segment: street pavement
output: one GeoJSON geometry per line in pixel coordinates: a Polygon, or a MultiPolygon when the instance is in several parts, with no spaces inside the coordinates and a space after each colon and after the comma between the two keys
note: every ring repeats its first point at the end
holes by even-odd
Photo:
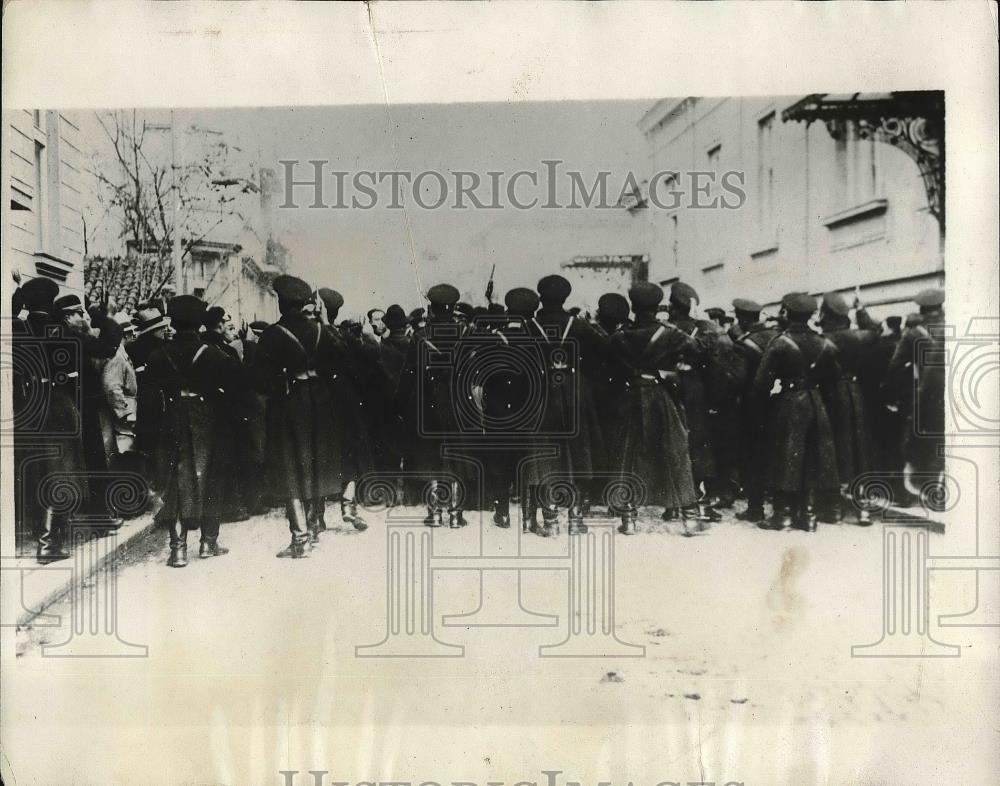
{"type": "MultiPolygon", "coordinates": [[[[855,783],[875,761],[878,775],[925,760],[927,773],[989,772],[993,761],[968,761],[966,751],[992,749],[975,743],[995,732],[994,630],[939,629],[932,614],[932,636],[960,646],[961,658],[851,658],[851,645],[873,643],[882,636],[882,527],[824,526],[816,533],[762,531],[728,517],[699,537],[682,537],[653,510],[642,511],[639,535],[614,537],[614,639],[645,650],[620,650],[611,657],[539,657],[539,648],[565,641],[569,628],[569,535],[546,539],[494,527],[487,514],[469,513],[470,527],[429,531],[416,508],[369,512],[369,530],[359,534],[330,509],[330,529],[305,561],[274,558],[289,536],[280,511],[223,527],[220,540],[231,553],[201,561],[192,533],[188,568],[168,569],[165,533],[154,532],[117,572],[118,638],[149,649],[144,658],[53,658],[72,632],[70,598],[49,609],[63,624],[6,633],[3,690],[14,721],[4,733],[5,769],[21,783],[281,783],[279,769],[329,769],[333,780],[540,780],[537,763],[591,780],[730,780],[751,783],[855,783]],[[356,648],[386,639],[389,548],[387,522],[433,540],[433,632],[450,658],[358,657],[356,648]],[[592,757],[566,761],[558,751],[582,746],[592,757]],[[509,570],[477,572],[475,556],[509,570]],[[515,572],[519,559],[543,569],[515,572]],[[38,757],[38,738],[51,756],[38,757]]],[[[966,575],[932,576],[933,615],[965,611],[975,605],[974,585],[966,575]]],[[[403,585],[402,603],[419,603],[420,571],[403,585]]],[[[597,545],[615,521],[590,517],[597,545]]],[[[600,626],[602,597],[594,596],[593,616],[600,626]]]]}

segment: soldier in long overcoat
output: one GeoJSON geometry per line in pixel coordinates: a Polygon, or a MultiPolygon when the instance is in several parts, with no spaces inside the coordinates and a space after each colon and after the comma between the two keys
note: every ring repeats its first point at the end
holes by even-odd
{"type": "Polygon", "coordinates": [[[75,385],[79,403],[84,457],[89,478],[85,506],[88,518],[92,523],[115,529],[122,525],[122,521],[110,508],[107,496],[110,466],[106,451],[101,415],[104,393],[102,380],[105,363],[116,353],[123,334],[121,327],[106,314],[106,301],[93,314],[93,321],[78,295],[71,293],[57,298],[53,304],[53,313],[61,320],[67,335],[79,342],[80,350],[79,373],[70,379],[70,384],[75,385]]]}
{"type": "Polygon", "coordinates": [[[481,376],[475,380],[482,386],[484,432],[498,441],[484,457],[486,492],[493,505],[494,523],[503,528],[510,527],[510,498],[512,494],[521,499],[522,529],[528,530],[537,510],[537,488],[517,488],[518,467],[533,456],[533,437],[541,425],[543,414],[545,377],[543,335],[533,318],[539,304],[538,295],[531,289],[519,287],[510,290],[505,294],[506,317],[496,322],[489,322],[495,317],[482,317],[477,321],[487,332],[478,342],[480,355],[475,362],[481,376]]]}
{"type": "Polygon", "coordinates": [[[396,408],[405,424],[409,440],[405,461],[408,468],[418,475],[430,480],[425,525],[435,527],[442,526],[447,512],[449,526],[455,528],[467,525],[463,513],[465,500],[470,491],[474,474],[471,465],[446,449],[460,450],[466,429],[457,416],[458,396],[469,399],[473,390],[459,389],[455,373],[455,361],[464,328],[454,315],[454,307],[459,299],[459,290],[448,284],[437,284],[428,291],[429,317],[425,326],[415,330],[400,376],[396,408]]]}
{"type": "Polygon", "coordinates": [[[779,332],[777,328],[768,326],[760,321],[761,305],[749,299],[738,298],[733,301],[736,324],[730,332],[736,351],[741,354],[743,361],[744,380],[740,388],[740,427],[739,431],[740,447],[741,479],[744,493],[747,499],[747,508],[735,515],[740,520],[758,523],[764,520],[765,472],[767,464],[767,456],[764,450],[766,413],[754,406],[755,400],[752,394],[754,379],[764,353],[771,341],[779,332]]]}
{"type": "Polygon", "coordinates": [[[816,528],[815,500],[817,495],[837,490],[838,482],[835,445],[821,390],[823,386],[835,382],[840,376],[835,345],[811,329],[807,322],[816,309],[815,299],[805,294],[791,293],[782,298],[782,311],[787,322],[786,328],[770,342],[762,358],[755,377],[753,392],[757,407],[767,406],[766,444],[770,462],[768,479],[774,502],[774,511],[770,520],[758,526],[767,529],[787,529],[791,526],[811,532],[816,528]]]}
{"type": "Polygon", "coordinates": [[[890,365],[901,337],[902,317],[896,315],[887,317],[862,377],[862,390],[872,432],[873,458],[873,469],[877,471],[897,502],[906,498],[901,476],[904,464],[902,448],[906,421],[906,410],[904,404],[912,401],[913,374],[910,368],[895,369],[896,378],[890,380],[888,376],[890,365]]]}
{"type": "MultiPolygon", "coordinates": [[[[373,403],[368,393],[367,384],[378,353],[378,348],[361,339],[359,323],[335,322],[344,303],[343,294],[329,288],[320,288],[317,293],[321,301],[330,342],[337,350],[338,361],[331,374],[326,377],[344,435],[342,441],[345,483],[338,496],[342,520],[359,531],[367,529],[367,524],[358,512],[355,495],[357,479],[373,468],[373,439],[372,416],[373,403]]],[[[321,528],[325,530],[325,523],[320,523],[321,528]]]]}
{"type": "MultiPolygon", "coordinates": [[[[635,321],[611,337],[611,352],[620,357],[630,373],[626,386],[619,424],[621,432],[617,447],[620,471],[626,484],[631,476],[638,476],[648,489],[650,502],[664,506],[666,517],[673,518],[672,510],[681,509],[685,522],[697,517],[695,490],[688,447],[687,429],[677,387],[676,366],[695,340],[674,325],[660,323],[656,318],[656,307],[663,299],[663,290],[655,284],[643,283],[632,287],[629,293],[635,321]]],[[[620,531],[627,535],[635,533],[636,507],[632,501],[622,506],[620,531]]]]}
{"type": "Polygon", "coordinates": [[[25,282],[16,292],[19,303],[28,313],[23,321],[14,321],[12,338],[15,469],[15,506],[19,520],[37,535],[37,559],[41,564],[68,558],[65,544],[68,533],[68,515],[47,504],[42,489],[47,479],[57,476],[74,478],[80,500],[87,496],[86,469],[81,436],[77,384],[81,355],[78,343],[67,338],[60,319],[53,315],[53,303],[58,293],[58,285],[49,278],[37,277],[25,282]]]}
{"type": "Polygon", "coordinates": [[[227,516],[224,493],[233,456],[225,451],[231,423],[226,411],[229,393],[248,383],[239,361],[216,347],[204,344],[198,333],[207,305],[196,296],[182,295],[171,299],[168,308],[176,336],[152,354],[147,361],[146,380],[164,401],[161,433],[157,441],[155,458],[157,486],[163,496],[164,506],[157,519],[168,527],[170,552],[167,564],[173,568],[187,565],[187,532],[196,529],[201,529],[199,557],[205,558],[224,555],[229,551],[218,543],[220,524],[227,516]]]}
{"type": "MultiPolygon", "coordinates": [[[[249,512],[253,515],[265,513],[269,510],[270,500],[266,480],[266,397],[254,387],[250,386],[245,390],[241,400],[241,418],[243,422],[240,450],[246,454],[245,470],[247,473],[244,485],[248,498],[249,512]]],[[[253,320],[242,333],[242,338],[244,350],[243,361],[245,368],[250,369],[254,367],[259,336],[268,327],[268,323],[262,320],[253,320]]]]}
{"type": "Polygon", "coordinates": [[[337,411],[329,382],[345,359],[343,349],[329,328],[303,309],[314,300],[312,291],[307,283],[293,276],[281,275],[273,282],[281,315],[279,321],[261,332],[255,356],[253,372],[257,387],[267,395],[267,425],[268,471],[273,498],[285,504],[291,536],[290,546],[277,553],[278,557],[301,558],[307,556],[307,546],[316,542],[323,526],[326,497],[341,494],[350,468],[346,465],[344,446],[347,435],[342,415],[337,411]]]}
{"type": "MultiPolygon", "coordinates": [[[[224,501],[225,519],[232,521],[246,520],[249,516],[247,502],[249,498],[249,489],[246,485],[252,474],[250,466],[251,459],[249,451],[245,449],[247,441],[247,421],[244,416],[245,400],[250,393],[249,386],[231,387],[227,392],[223,417],[229,420],[229,427],[222,432],[218,449],[233,457],[228,470],[224,478],[219,479],[223,486],[219,491],[224,501]]],[[[232,342],[237,336],[230,317],[222,307],[214,306],[206,309],[203,321],[204,330],[201,334],[202,341],[228,355],[242,366],[243,360],[232,342]]]]}
{"type": "MultiPolygon", "coordinates": [[[[598,469],[603,472],[617,470],[625,394],[627,381],[631,376],[631,371],[614,352],[609,352],[604,356],[597,359],[596,366],[588,375],[601,431],[605,462],[598,469]]],[[[617,293],[605,293],[599,299],[593,327],[608,340],[622,329],[630,325],[630,305],[628,299],[617,293]]],[[[591,491],[591,496],[601,493],[601,484],[598,480],[591,491]]]]}
{"type": "Polygon", "coordinates": [[[675,282],[671,287],[669,299],[669,321],[695,340],[685,352],[684,358],[678,363],[679,387],[684,406],[688,430],[690,455],[696,489],[699,489],[699,517],[706,521],[717,521],[722,517],[713,510],[711,493],[716,475],[716,465],[713,449],[709,416],[711,390],[710,385],[714,368],[718,326],[708,320],[700,320],[691,316],[691,305],[700,301],[694,288],[683,282],[675,282]]]}
{"type": "MultiPolygon", "coordinates": [[[[836,345],[840,377],[824,388],[823,393],[835,440],[841,491],[861,475],[869,472],[872,467],[871,433],[865,400],[862,392],[861,379],[869,365],[869,356],[873,352],[878,336],[874,330],[851,328],[848,303],[839,293],[831,292],[825,295],[820,309],[820,325],[824,336],[836,345]]],[[[842,517],[843,507],[838,499],[827,501],[824,512],[834,522],[842,517]]],[[[859,513],[858,523],[864,525],[871,524],[868,510],[862,509],[859,513]]]]}
{"type": "Polygon", "coordinates": [[[599,413],[595,404],[589,371],[596,369],[609,350],[609,339],[585,320],[566,311],[564,305],[572,289],[570,282],[558,274],[542,277],[537,286],[541,307],[532,321],[542,336],[546,367],[546,402],[540,435],[534,441],[539,449],[539,458],[526,466],[527,484],[537,486],[544,524],[535,531],[545,537],[558,532],[558,504],[567,505],[570,529],[575,532],[584,532],[582,503],[585,493],[592,484],[595,471],[606,464],[599,413]]]}
{"type": "Polygon", "coordinates": [[[910,471],[938,474],[944,471],[945,462],[943,457],[945,417],[945,367],[942,359],[947,334],[943,307],[944,291],[940,289],[928,289],[920,292],[914,299],[920,309],[920,321],[904,332],[896,348],[887,375],[887,380],[903,379],[911,372],[916,383],[901,396],[912,390],[913,403],[908,409],[903,448],[903,458],[910,471]]]}

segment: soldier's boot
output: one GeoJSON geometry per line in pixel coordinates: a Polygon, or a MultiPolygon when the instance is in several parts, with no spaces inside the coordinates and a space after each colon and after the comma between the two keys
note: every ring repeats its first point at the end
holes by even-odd
{"type": "Polygon", "coordinates": [[[537,518],[538,508],[536,492],[534,487],[528,487],[521,501],[521,513],[522,533],[537,532],[537,518]]]}
{"type": "Polygon", "coordinates": [[[541,507],[543,522],[541,527],[536,530],[536,534],[545,537],[551,537],[561,534],[558,509],[555,505],[545,505],[541,507]]]}
{"type": "Polygon", "coordinates": [[[776,494],[773,503],[773,511],[770,518],[759,523],[758,527],[762,529],[777,531],[784,531],[790,529],[794,523],[793,510],[791,500],[784,495],[780,495],[776,494]]]}
{"type": "Polygon", "coordinates": [[[325,532],[328,528],[325,518],[326,508],[326,500],[323,496],[312,500],[312,508],[313,528],[318,533],[325,532]]]}
{"type": "Polygon", "coordinates": [[[857,525],[865,527],[873,525],[870,511],[867,508],[863,507],[858,512],[858,516],[857,525]]]}
{"type": "Polygon", "coordinates": [[[179,521],[173,521],[169,527],[169,540],[170,554],[166,563],[169,567],[182,568],[188,564],[187,557],[187,545],[186,543],[187,531],[186,527],[179,521]]]}
{"type": "Polygon", "coordinates": [[[637,509],[631,506],[627,506],[621,509],[621,524],[618,528],[618,532],[624,535],[636,535],[637,509]]]}
{"type": "Polygon", "coordinates": [[[304,504],[301,499],[296,498],[289,501],[285,509],[289,520],[289,528],[291,535],[290,545],[277,553],[276,558],[308,558],[307,546],[310,538],[304,504]]]}
{"type": "Polygon", "coordinates": [[[353,524],[349,500],[343,497],[342,496],[339,503],[340,507],[341,520],[346,524],[353,524]]]}
{"type": "Polygon", "coordinates": [[[671,507],[666,507],[661,515],[661,520],[665,522],[676,521],[679,517],[679,509],[671,507]]]}
{"type": "Polygon", "coordinates": [[[497,527],[506,529],[510,527],[510,517],[509,498],[505,497],[502,499],[495,499],[493,503],[494,512],[493,515],[493,522],[497,527]]]}
{"type": "Polygon", "coordinates": [[[679,517],[682,524],[682,530],[681,534],[686,537],[692,537],[704,531],[708,528],[708,524],[702,517],[700,504],[696,504],[686,506],[680,509],[679,517]]]}
{"type": "Polygon", "coordinates": [[[443,516],[444,509],[440,506],[436,504],[430,504],[427,509],[427,514],[423,521],[424,525],[431,527],[440,527],[444,525],[443,516]]]}
{"type": "Polygon", "coordinates": [[[316,515],[316,509],[315,500],[306,500],[304,503],[306,526],[308,534],[308,543],[310,547],[314,547],[319,541],[319,526],[316,515]]]}
{"type": "Polygon", "coordinates": [[[217,537],[210,538],[202,538],[200,542],[199,553],[199,558],[206,558],[218,556],[222,556],[229,553],[229,549],[219,545],[217,537]]]}
{"type": "Polygon", "coordinates": [[[449,528],[460,528],[468,525],[468,521],[464,518],[462,508],[450,508],[448,512],[449,514],[449,528]]]}
{"type": "Polygon", "coordinates": [[[807,532],[815,532],[817,529],[817,517],[815,500],[813,494],[809,493],[798,500],[793,517],[793,528],[807,532]]]}
{"type": "Polygon", "coordinates": [[[356,499],[351,499],[348,505],[348,509],[352,524],[355,530],[361,532],[368,530],[368,525],[365,519],[358,513],[357,504],[356,499]]]}
{"type": "Polygon", "coordinates": [[[574,535],[585,534],[589,530],[583,519],[584,514],[582,506],[571,506],[568,513],[568,535],[574,535]]]}
{"type": "Polygon", "coordinates": [[[64,517],[54,513],[51,509],[47,509],[39,529],[37,549],[37,562],[44,564],[69,558],[71,556],[63,546],[64,517]]]}
{"type": "Polygon", "coordinates": [[[743,511],[736,514],[736,518],[739,520],[756,524],[764,520],[765,516],[764,508],[762,503],[754,502],[748,502],[747,508],[743,511]]]}
{"type": "Polygon", "coordinates": [[[697,504],[698,516],[698,520],[702,522],[716,522],[721,521],[722,517],[714,508],[712,502],[709,498],[699,499],[697,504]]]}

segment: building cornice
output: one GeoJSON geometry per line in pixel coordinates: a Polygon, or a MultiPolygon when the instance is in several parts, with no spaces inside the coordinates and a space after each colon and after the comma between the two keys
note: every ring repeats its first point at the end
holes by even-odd
{"type": "Polygon", "coordinates": [[[664,126],[695,103],[699,98],[692,96],[687,96],[679,98],[665,98],[655,103],[643,116],[638,123],[638,127],[644,135],[648,135],[664,126]]]}

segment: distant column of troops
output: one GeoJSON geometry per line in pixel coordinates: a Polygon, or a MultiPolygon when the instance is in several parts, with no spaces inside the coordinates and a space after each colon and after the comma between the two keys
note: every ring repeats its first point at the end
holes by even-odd
{"type": "MultiPolygon", "coordinates": [[[[920,313],[878,324],[859,306],[852,326],[849,306],[841,295],[786,294],[777,319],[761,322],[761,305],[743,298],[733,301],[735,321],[727,330],[721,310],[708,310],[715,320],[694,317],[699,294],[681,281],[668,292],[649,282],[602,296],[593,319],[565,307],[572,285],[558,274],[543,277],[535,289],[512,288],[501,304],[473,308],[447,283],[429,289],[427,310],[372,309],[365,324],[337,321],[342,295],[284,274],[274,281],[281,317],[275,324],[255,323],[238,332],[224,311],[190,295],[177,296],[117,322],[97,308],[92,317],[76,295],[58,296],[58,285],[41,277],[28,282],[14,295],[20,319],[14,339],[41,351],[46,362],[15,369],[15,407],[44,393],[43,432],[66,435],[59,451],[40,451],[16,433],[19,512],[37,531],[40,561],[65,558],[66,516],[34,503],[30,491],[48,475],[134,466],[148,478],[156,521],[169,531],[169,566],[187,565],[187,533],[200,530],[200,558],[228,553],[219,543],[220,524],[284,505],[292,538],[279,557],[305,558],[326,528],[326,501],[339,501],[341,521],[361,531],[366,528],[355,499],[358,479],[370,471],[432,479],[425,525],[463,527],[465,508],[492,508],[496,526],[511,527],[510,501],[519,501],[523,529],[545,537],[559,534],[560,506],[566,507],[569,534],[584,532],[587,508],[597,504],[608,479],[638,477],[666,521],[678,521],[686,535],[701,531],[742,495],[748,503],[736,516],[766,529],[815,531],[818,520],[870,524],[866,510],[850,510],[843,489],[866,472],[884,472],[901,503],[907,494],[900,481],[904,466],[935,473],[943,471],[939,437],[943,424],[943,369],[922,365],[916,346],[943,342],[943,291],[926,289],[915,298],[920,313]],[[81,340],[80,371],[55,380],[44,369],[54,367],[58,342],[53,325],[81,340]],[[554,478],[571,489],[568,495],[554,490],[554,478]],[[913,421],[917,408],[928,422],[917,428],[913,421]]],[[[607,502],[625,534],[636,533],[638,512],[633,501],[607,502]]],[[[99,490],[82,488],[91,506],[100,507],[99,490]]],[[[412,489],[403,484],[395,503],[412,502],[412,489]]]]}

